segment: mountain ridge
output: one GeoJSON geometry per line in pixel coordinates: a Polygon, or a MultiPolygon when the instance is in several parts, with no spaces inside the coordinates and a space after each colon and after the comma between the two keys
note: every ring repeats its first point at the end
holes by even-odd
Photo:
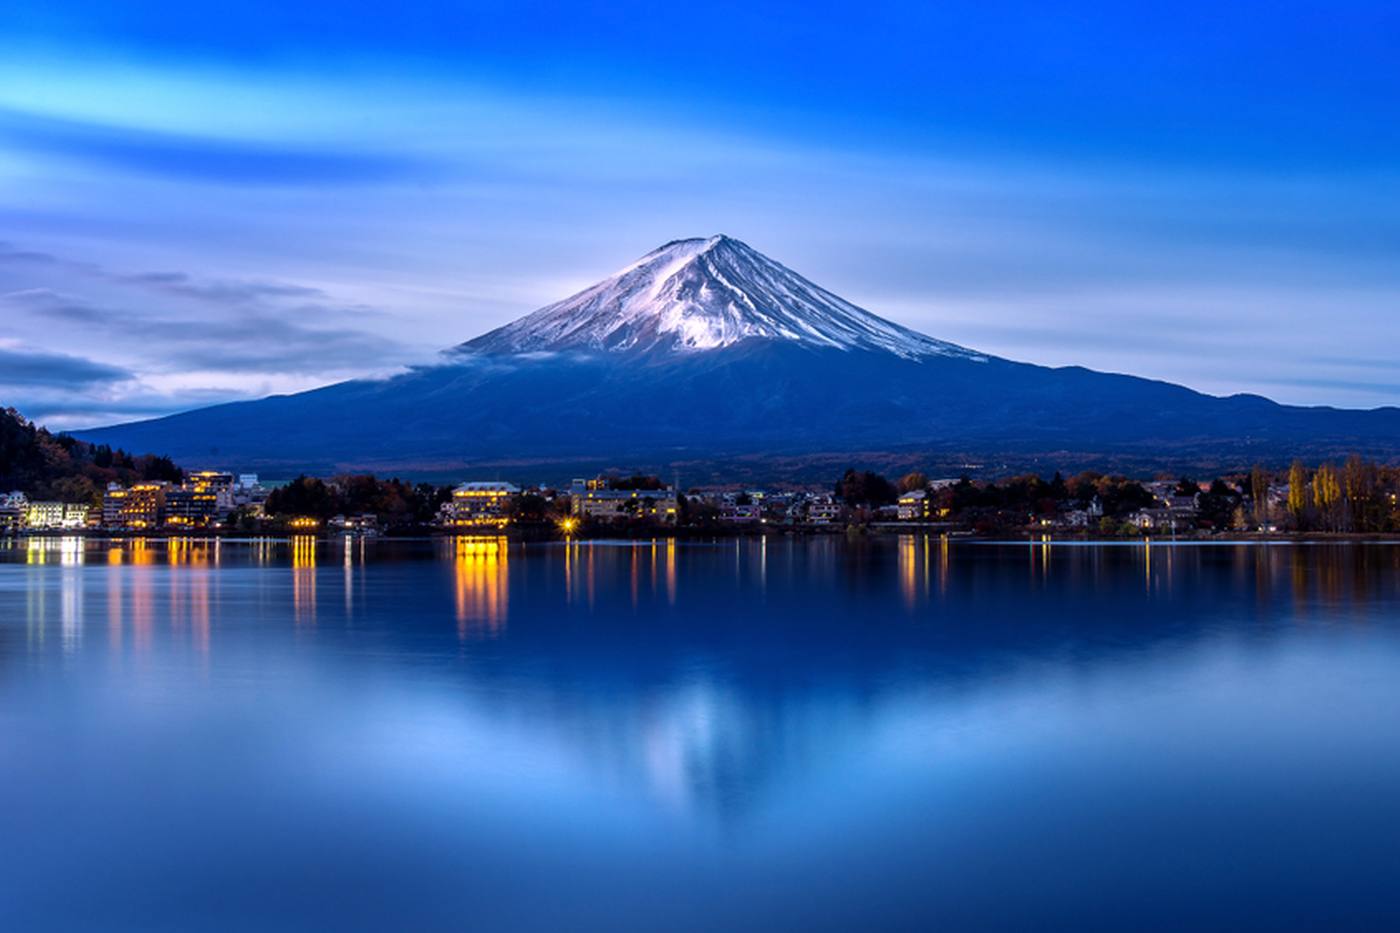
{"type": "Polygon", "coordinates": [[[984,460],[1001,468],[1080,468],[1095,463],[1151,468],[1243,469],[1260,460],[1281,464],[1295,456],[1334,456],[1354,451],[1379,459],[1400,457],[1400,409],[1355,410],[1285,406],[1254,395],[1212,396],[1164,381],[1074,367],[1052,368],[1008,360],[931,338],[883,319],[821,288],[737,240],[724,236],[669,242],[586,290],[455,347],[440,363],[384,379],[354,380],[291,395],[225,405],[78,433],[84,439],[168,453],[186,463],[287,473],[371,470],[437,476],[494,474],[508,468],[519,479],[550,481],[610,465],[666,472],[683,464],[688,474],[716,478],[743,468],[753,478],[805,478],[843,457],[869,465],[915,460],[932,466],[984,460]]]}
{"type": "Polygon", "coordinates": [[[737,239],[722,235],[674,240],[662,245],[605,279],[565,299],[457,346],[455,352],[513,353],[576,350],[611,352],[693,352],[723,348],[747,339],[783,340],[828,348],[885,350],[900,356],[948,355],[978,358],[981,354],[900,326],[840,298],[737,239]]]}

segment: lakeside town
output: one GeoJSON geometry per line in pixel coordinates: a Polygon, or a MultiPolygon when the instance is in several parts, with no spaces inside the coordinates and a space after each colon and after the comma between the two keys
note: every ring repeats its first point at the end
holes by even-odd
{"type": "Polygon", "coordinates": [[[99,534],[200,533],[403,535],[433,533],[516,533],[534,535],[607,536],[665,533],[738,534],[929,529],[951,534],[998,535],[1028,532],[1089,537],[1337,534],[1374,535],[1400,533],[1400,468],[1352,455],[1340,463],[1307,464],[1296,460],[1286,469],[1255,468],[1208,479],[1166,474],[1140,479],[1085,471],[1072,476],[931,477],[915,470],[897,478],[851,468],[828,483],[758,486],[742,483],[684,487],[653,474],[607,473],[547,486],[465,477],[458,484],[442,485],[362,474],[266,481],[257,475],[210,468],[185,470],[166,457],[132,454],[49,432],[10,410],[0,412],[0,534],[89,533],[99,534]]]}
{"type": "Polygon", "coordinates": [[[1400,478],[1395,471],[1353,457],[1339,467],[1327,463],[1311,469],[1299,464],[1277,477],[1264,470],[1202,482],[1188,477],[1162,477],[1141,481],[1092,473],[1047,478],[1031,475],[976,482],[969,477],[931,478],[915,471],[893,481],[875,472],[849,470],[828,488],[679,488],[655,476],[610,474],[576,479],[562,486],[527,486],[499,480],[471,480],[450,487],[357,475],[324,479],[302,476],[286,483],[263,483],[257,475],[211,470],[190,471],[179,478],[107,484],[96,503],[33,498],[19,489],[0,494],[0,533],[86,532],[120,534],[210,532],[317,534],[503,533],[513,531],[581,536],[694,531],[713,533],[818,532],[920,528],[960,534],[1052,533],[1091,536],[1335,533],[1380,534],[1400,531],[1400,478]]]}

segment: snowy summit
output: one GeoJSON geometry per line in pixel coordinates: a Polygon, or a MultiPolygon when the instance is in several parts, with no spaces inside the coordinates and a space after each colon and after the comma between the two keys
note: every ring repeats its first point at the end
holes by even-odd
{"type": "Polygon", "coordinates": [[[594,286],[461,345],[463,351],[506,353],[576,350],[647,352],[693,352],[725,347],[750,339],[790,341],[821,348],[884,351],[903,357],[950,356],[981,358],[977,353],[894,324],[832,294],[738,240],[722,236],[671,241],[594,286]]]}

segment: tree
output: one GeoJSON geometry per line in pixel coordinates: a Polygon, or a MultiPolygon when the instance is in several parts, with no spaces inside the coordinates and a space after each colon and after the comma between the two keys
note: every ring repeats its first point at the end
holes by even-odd
{"type": "Polygon", "coordinates": [[[34,498],[86,503],[94,501],[98,491],[112,481],[127,484],[142,479],[180,480],[184,473],[167,457],[144,456],[136,460],[124,451],[114,451],[106,445],[94,446],[64,434],[54,435],[45,429],[28,421],[14,409],[0,409],[0,491],[18,490],[34,498]]]}
{"type": "Polygon", "coordinates": [[[1179,480],[1174,490],[1174,495],[1178,497],[1194,497],[1200,490],[1199,484],[1194,480],[1184,477],[1179,480]]]}
{"type": "Polygon", "coordinates": [[[1220,479],[1215,479],[1207,492],[1200,494],[1198,501],[1198,513],[1201,520],[1209,523],[1211,527],[1217,529],[1231,527],[1234,523],[1235,513],[1240,504],[1241,497],[1238,491],[1220,479]]]}
{"type": "Polygon", "coordinates": [[[968,476],[964,473],[955,484],[948,488],[949,504],[950,508],[957,512],[979,504],[980,492],[968,476]]]}
{"type": "Polygon", "coordinates": [[[635,490],[639,491],[652,490],[660,490],[664,488],[664,483],[658,476],[635,474],[629,477],[612,476],[608,478],[607,483],[608,487],[613,490],[626,491],[635,490]]]}
{"type": "Polygon", "coordinates": [[[136,459],[136,467],[141,479],[147,481],[162,481],[174,483],[181,483],[184,479],[184,471],[180,468],[167,456],[159,456],[147,454],[136,459]]]}
{"type": "Polygon", "coordinates": [[[1252,503],[1253,519],[1259,525],[1267,525],[1269,521],[1269,492],[1270,478],[1262,466],[1255,465],[1250,474],[1249,481],[1249,495],[1252,503]]]}
{"type": "Polygon", "coordinates": [[[678,503],[679,516],[682,524],[707,526],[717,524],[719,517],[719,508],[697,497],[678,496],[678,503]]]}
{"type": "Polygon", "coordinates": [[[1307,483],[1306,469],[1301,461],[1295,459],[1290,467],[1287,505],[1296,525],[1302,526],[1305,512],[1309,505],[1309,489],[1307,483]]]}
{"type": "Polygon", "coordinates": [[[842,499],[849,505],[855,506],[866,505],[877,507],[895,502],[898,495],[894,486],[885,477],[873,472],[848,469],[835,486],[835,495],[842,499]]]}
{"type": "Polygon", "coordinates": [[[1156,499],[1142,484],[1120,477],[1102,477],[1096,485],[1097,493],[1107,515],[1121,515],[1152,506],[1156,499]]]}
{"type": "Polygon", "coordinates": [[[59,501],[71,503],[85,504],[96,507],[101,506],[102,496],[96,484],[86,476],[71,476],[55,480],[50,486],[51,494],[59,501]]]}
{"type": "Polygon", "coordinates": [[[1332,530],[1337,530],[1339,523],[1338,513],[1341,500],[1341,487],[1336,469],[1331,463],[1322,463],[1315,472],[1312,484],[1313,500],[1320,511],[1327,526],[1332,530]]]}
{"type": "Polygon", "coordinates": [[[1345,501],[1344,519],[1347,531],[1382,531],[1383,512],[1378,499],[1379,471],[1375,464],[1364,460],[1358,454],[1352,454],[1347,460],[1344,467],[1342,484],[1345,501]]]}
{"type": "Polygon", "coordinates": [[[909,472],[898,481],[898,492],[903,493],[925,489],[929,483],[927,476],[923,473],[918,471],[909,472]]]}
{"type": "Polygon", "coordinates": [[[518,498],[509,509],[510,514],[516,522],[525,523],[541,523],[550,520],[548,503],[543,497],[535,493],[525,493],[518,498]]]}
{"type": "Polygon", "coordinates": [[[322,480],[301,475],[288,484],[270,492],[263,507],[267,515],[274,516],[310,516],[324,520],[340,513],[342,504],[322,480]]]}

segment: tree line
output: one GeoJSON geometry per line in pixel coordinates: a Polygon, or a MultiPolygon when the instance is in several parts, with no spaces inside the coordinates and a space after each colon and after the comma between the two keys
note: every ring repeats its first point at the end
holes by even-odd
{"type": "Polygon", "coordinates": [[[338,515],[351,516],[373,513],[381,522],[392,525],[426,524],[432,521],[441,505],[450,499],[452,487],[423,483],[412,483],[397,478],[381,479],[367,474],[335,476],[327,480],[301,475],[285,485],[269,491],[264,504],[264,513],[271,517],[313,517],[323,521],[338,515]]]}
{"type": "MultiPolygon", "coordinates": [[[[1204,484],[1191,476],[1156,479],[1173,483],[1168,495],[1192,503],[1194,525],[1208,530],[1264,530],[1341,533],[1400,533],[1400,466],[1385,465],[1354,455],[1340,463],[1324,462],[1311,467],[1296,460],[1287,471],[1275,472],[1257,465],[1251,471],[1221,475],[1204,484]]],[[[923,488],[931,498],[934,515],[982,530],[1016,527],[1062,516],[1066,511],[1093,507],[1102,514],[1097,530],[1120,530],[1123,520],[1140,510],[1163,505],[1141,480],[1089,471],[1067,478],[1058,472],[1048,479],[1033,473],[977,482],[964,475],[956,482],[933,489],[924,473],[914,472],[892,481],[876,472],[848,469],[834,485],[834,495],[854,510],[872,510],[895,503],[900,493],[923,488]]]]}
{"type": "Polygon", "coordinates": [[[1400,467],[1384,465],[1353,455],[1340,464],[1325,462],[1311,468],[1300,461],[1294,461],[1287,473],[1287,492],[1285,515],[1278,517],[1297,530],[1348,533],[1376,533],[1400,531],[1400,512],[1396,509],[1400,493],[1400,467]]]}
{"type": "Polygon", "coordinates": [[[0,410],[0,493],[19,491],[34,500],[50,500],[93,505],[100,504],[103,491],[113,481],[127,486],[134,482],[160,480],[179,483],[185,474],[169,457],[149,454],[134,455],[124,450],[83,442],[65,434],[55,434],[27,420],[14,408],[0,410]]]}

